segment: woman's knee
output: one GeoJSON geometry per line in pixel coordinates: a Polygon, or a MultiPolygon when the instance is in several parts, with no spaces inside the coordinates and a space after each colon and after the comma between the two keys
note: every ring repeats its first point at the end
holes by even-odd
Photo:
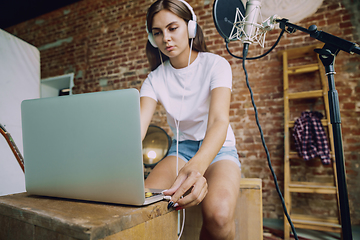
{"type": "Polygon", "coordinates": [[[203,224],[201,234],[201,239],[233,239],[235,236],[235,224],[233,211],[226,207],[220,208],[215,207],[209,210],[203,209],[203,224]]]}
{"type": "Polygon", "coordinates": [[[204,223],[209,225],[210,227],[223,228],[224,230],[227,228],[231,228],[234,221],[234,216],[235,212],[236,202],[235,200],[235,204],[232,196],[228,196],[225,194],[218,193],[221,197],[214,198],[213,200],[206,199],[209,201],[203,201],[202,206],[203,219],[204,223]]]}

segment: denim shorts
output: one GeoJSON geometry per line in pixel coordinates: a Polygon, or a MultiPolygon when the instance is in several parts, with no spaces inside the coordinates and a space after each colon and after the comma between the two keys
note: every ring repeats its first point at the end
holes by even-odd
{"type": "MultiPolygon", "coordinates": [[[[184,141],[180,141],[179,144],[179,158],[183,159],[185,161],[189,161],[196,153],[199,149],[202,143],[202,139],[201,141],[186,140],[184,141]]],[[[223,160],[230,160],[234,162],[238,165],[239,169],[241,166],[235,146],[223,146],[220,150],[219,152],[211,163],[211,164],[218,161],[223,160]]],[[[168,152],[167,156],[176,156],[176,140],[173,140],[170,148],[168,152]]]]}

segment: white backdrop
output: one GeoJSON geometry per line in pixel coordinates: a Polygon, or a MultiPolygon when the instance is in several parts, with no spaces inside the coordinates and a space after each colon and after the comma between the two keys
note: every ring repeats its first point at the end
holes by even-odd
{"type": "MultiPolygon", "coordinates": [[[[298,23],[302,20],[314,14],[322,4],[323,0],[261,0],[261,12],[263,19],[258,19],[259,23],[267,19],[267,18],[276,14],[282,18],[288,18],[290,23],[298,23]]],[[[246,2],[249,0],[242,0],[244,6],[246,9],[246,2]]],[[[308,26],[303,26],[306,27],[308,26]]]]}
{"type": "MultiPolygon", "coordinates": [[[[26,99],[40,98],[40,54],[37,48],[10,34],[0,29],[0,122],[12,136],[22,155],[23,155],[23,149],[21,125],[21,102],[26,99]]],[[[6,141],[4,137],[0,133],[0,196],[25,191],[24,175],[16,159],[6,141]]]]}

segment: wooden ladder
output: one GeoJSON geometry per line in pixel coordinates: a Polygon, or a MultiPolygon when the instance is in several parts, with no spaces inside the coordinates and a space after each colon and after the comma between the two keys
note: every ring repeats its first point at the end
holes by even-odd
{"type": "MultiPolygon", "coordinates": [[[[337,184],[333,134],[330,120],[330,116],[328,100],[328,87],[325,79],[325,75],[321,61],[314,51],[315,48],[322,48],[322,44],[285,50],[279,52],[277,56],[283,60],[283,81],[284,103],[284,197],[286,206],[295,228],[299,228],[324,231],[335,232],[341,233],[340,216],[339,211],[338,188],[337,184]],[[290,121],[290,101],[301,99],[309,99],[312,98],[322,98],[324,105],[324,119],[321,120],[322,124],[327,131],[334,178],[333,182],[326,183],[291,181],[291,171],[290,160],[300,158],[297,152],[290,149],[292,136],[290,136],[290,131],[294,126],[294,121],[290,121]],[[306,215],[292,214],[292,208],[291,193],[331,194],[336,194],[337,203],[338,217],[330,217],[322,218],[306,215]],[[296,92],[289,92],[289,77],[298,74],[312,73],[318,71],[320,75],[321,89],[308,91],[296,92]],[[311,56],[316,57],[318,62],[308,64],[304,64],[289,66],[289,60],[294,61],[311,56]]],[[[284,215],[284,239],[290,239],[290,225],[284,215]]]]}

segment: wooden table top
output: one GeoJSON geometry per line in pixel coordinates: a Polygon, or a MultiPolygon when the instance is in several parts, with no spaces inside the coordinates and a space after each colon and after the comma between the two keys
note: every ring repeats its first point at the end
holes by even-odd
{"type": "Polygon", "coordinates": [[[67,199],[48,197],[29,195],[25,193],[4,196],[0,196],[0,215],[11,217],[25,222],[77,238],[85,238],[91,236],[91,238],[102,238],[130,228],[147,221],[166,214],[170,212],[167,208],[167,201],[162,201],[143,207],[138,207],[115,204],[104,203],[67,199]]]}

